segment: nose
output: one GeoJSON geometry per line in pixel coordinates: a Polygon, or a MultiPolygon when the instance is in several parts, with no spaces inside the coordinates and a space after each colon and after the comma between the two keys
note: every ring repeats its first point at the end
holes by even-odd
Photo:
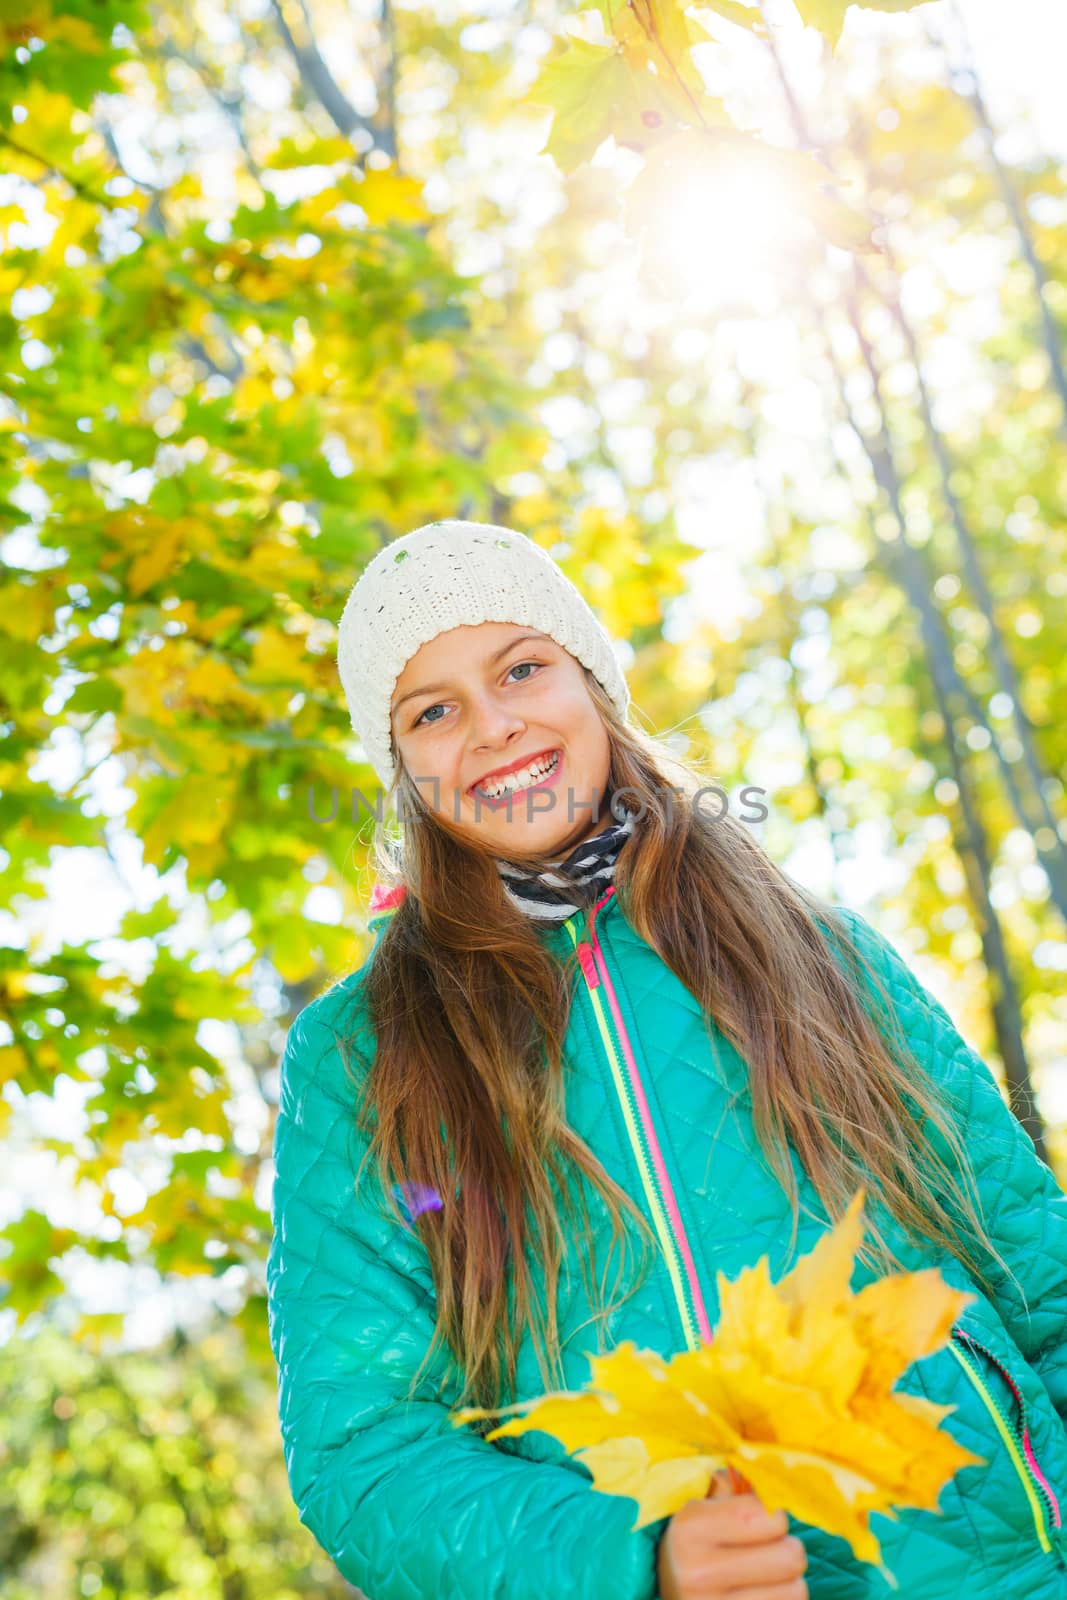
{"type": "Polygon", "coordinates": [[[482,697],[478,700],[472,719],[473,750],[478,754],[504,747],[517,736],[521,737],[526,726],[522,717],[514,707],[510,707],[491,694],[482,697]]]}

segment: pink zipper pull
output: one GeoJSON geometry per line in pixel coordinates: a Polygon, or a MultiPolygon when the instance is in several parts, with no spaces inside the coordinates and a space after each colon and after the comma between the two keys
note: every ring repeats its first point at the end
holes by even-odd
{"type": "Polygon", "coordinates": [[[598,986],[600,982],[596,967],[592,949],[589,944],[580,942],[577,946],[578,955],[588,987],[592,989],[598,986]]]}

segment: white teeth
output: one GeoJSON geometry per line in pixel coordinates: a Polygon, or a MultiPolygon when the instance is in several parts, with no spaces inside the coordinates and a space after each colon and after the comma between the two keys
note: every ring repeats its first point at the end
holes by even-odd
{"type": "Polygon", "coordinates": [[[491,784],[476,786],[478,792],[489,798],[496,798],[504,794],[529,787],[540,777],[554,771],[560,756],[555,752],[550,758],[540,760],[523,769],[491,784]]]}

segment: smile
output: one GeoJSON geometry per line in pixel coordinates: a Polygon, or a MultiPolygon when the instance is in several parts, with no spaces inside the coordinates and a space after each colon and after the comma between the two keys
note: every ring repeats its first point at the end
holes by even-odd
{"type": "Polygon", "coordinates": [[[547,756],[538,758],[528,766],[495,781],[473,786],[470,792],[494,806],[506,801],[509,795],[536,787],[547,787],[556,777],[560,769],[562,758],[561,751],[556,749],[547,756]]]}

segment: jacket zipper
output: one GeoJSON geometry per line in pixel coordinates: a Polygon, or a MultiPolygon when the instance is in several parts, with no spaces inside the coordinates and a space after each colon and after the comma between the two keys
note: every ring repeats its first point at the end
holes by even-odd
{"type": "Polygon", "coordinates": [[[589,942],[580,940],[569,917],[563,923],[575,946],[599,1034],[624,1115],[626,1127],[648,1204],[669,1272],[687,1346],[690,1350],[711,1341],[712,1335],[694,1259],[667,1170],[632,1045],[618,1003],[616,992],[595,926],[595,915],[615,891],[613,885],[585,916],[589,942]]]}
{"type": "MultiPolygon", "coordinates": [[[[967,1373],[989,1411],[1029,1502],[1039,1543],[1046,1553],[1053,1551],[1046,1524],[1046,1517],[1050,1515],[1055,1529],[1061,1529],[1061,1513],[1057,1498],[1037,1462],[1030,1440],[1023,1397],[1007,1369],[997,1357],[965,1330],[957,1327],[952,1330],[950,1349],[967,1373]],[[976,1368],[960,1348],[961,1344],[984,1355],[1004,1378],[1015,1398],[1015,1413],[1010,1419],[1006,1417],[976,1368]]],[[[1057,1552],[1060,1564],[1064,1565],[1064,1558],[1057,1552]]]]}
{"type": "MultiPolygon", "coordinates": [[[[598,1031],[622,1108],[630,1141],[669,1272],[687,1345],[691,1350],[711,1341],[712,1334],[693,1256],[668,1175],[631,1042],[623,1020],[603,950],[595,929],[596,914],[614,893],[612,885],[585,916],[588,942],[579,939],[568,917],[563,924],[576,949],[598,1031]]],[[[1005,1365],[968,1332],[953,1327],[949,1348],[967,1374],[991,1416],[1029,1503],[1040,1548],[1047,1553],[1054,1551],[1045,1522],[1049,1515],[1058,1536],[1056,1555],[1061,1567],[1067,1564],[1059,1548],[1064,1539],[1059,1501],[1039,1466],[1030,1441],[1023,1398],[1005,1365]],[[981,1352],[1003,1376],[1015,1399],[1016,1414],[1007,1419],[973,1363],[959,1345],[981,1352]]]]}

